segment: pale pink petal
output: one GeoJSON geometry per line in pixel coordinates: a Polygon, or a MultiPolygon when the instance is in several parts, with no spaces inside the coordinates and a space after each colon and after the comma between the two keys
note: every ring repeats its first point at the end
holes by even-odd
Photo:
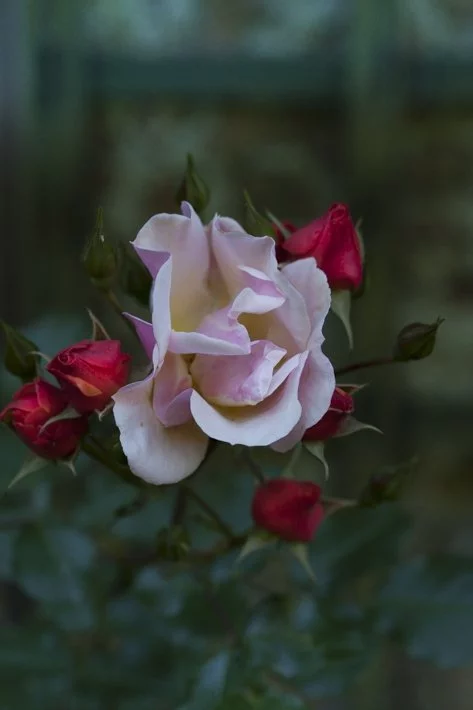
{"type": "Polygon", "coordinates": [[[115,420],[120,431],[120,441],[132,472],[144,480],[157,485],[175,483],[192,474],[203,460],[207,449],[208,439],[192,420],[180,426],[165,428],[156,417],[152,404],[152,396],[154,380],[151,376],[144,380],[124,387],[114,395],[114,412],[115,420]]]}
{"type": "Polygon", "coordinates": [[[311,333],[311,322],[304,298],[282,273],[278,273],[275,280],[278,287],[285,297],[285,301],[282,305],[267,316],[268,321],[267,338],[287,349],[290,356],[307,349],[311,333]]]}
{"type": "Polygon", "coordinates": [[[242,265],[256,269],[271,278],[277,273],[277,262],[275,254],[275,241],[270,237],[252,237],[239,230],[229,232],[225,230],[226,222],[222,222],[223,218],[215,217],[211,225],[211,237],[212,251],[219,269],[232,299],[241,290],[241,276],[240,269],[242,265]]]}
{"type": "Polygon", "coordinates": [[[183,203],[182,208],[183,215],[167,214],[158,214],[151,218],[142,228],[133,243],[141,258],[146,258],[148,267],[152,269],[153,263],[150,257],[143,250],[158,252],[168,252],[172,257],[172,284],[170,301],[173,327],[178,330],[191,330],[197,326],[207,309],[210,296],[207,284],[210,264],[210,250],[207,234],[198,216],[188,203],[183,203]]]}
{"type": "Polygon", "coordinates": [[[156,341],[152,324],[128,313],[124,313],[124,316],[131,321],[135,328],[136,332],[145,351],[147,356],[151,360],[153,356],[153,352],[156,341]]]}
{"type": "Polygon", "coordinates": [[[285,301],[285,296],[272,280],[259,270],[248,267],[240,266],[240,283],[243,288],[236,296],[234,300],[232,309],[235,315],[243,313],[254,314],[262,314],[267,313],[280,307],[285,301]]]}
{"type": "Polygon", "coordinates": [[[335,385],[335,377],[333,367],[329,360],[321,350],[321,343],[314,337],[306,364],[301,376],[298,395],[302,408],[302,412],[300,420],[291,432],[272,446],[276,451],[285,452],[293,448],[302,438],[306,430],[315,424],[322,418],[329,408],[335,385]]]}
{"type": "MultiPolygon", "coordinates": [[[[233,305],[220,309],[206,316],[200,325],[197,331],[200,334],[206,335],[212,338],[234,344],[239,349],[229,354],[250,353],[250,338],[246,328],[237,321],[241,311],[235,311],[233,305]]],[[[201,352],[196,349],[196,353],[201,352]]]]}
{"type": "Polygon", "coordinates": [[[299,366],[300,360],[300,355],[298,354],[293,356],[284,362],[276,371],[273,375],[268,391],[267,396],[269,396],[278,389],[281,385],[294,370],[299,366]]]}
{"type": "Polygon", "coordinates": [[[151,305],[153,330],[156,343],[157,354],[157,362],[154,364],[161,364],[168,348],[171,331],[170,298],[172,271],[172,258],[168,253],[166,261],[164,261],[157,274],[154,281],[151,293],[151,305]]]}
{"type": "Polygon", "coordinates": [[[210,225],[211,229],[215,225],[218,230],[225,233],[228,232],[240,232],[246,235],[246,230],[235,220],[232,218],[223,216],[215,215],[215,216],[210,225]]]}
{"type": "Polygon", "coordinates": [[[288,377],[284,384],[280,387],[269,397],[259,404],[251,407],[231,408],[217,408],[208,403],[198,392],[194,390],[191,397],[191,410],[195,420],[202,430],[211,437],[234,445],[239,444],[250,446],[267,446],[287,435],[299,421],[301,414],[301,406],[297,397],[300,376],[308,353],[301,353],[299,357],[299,363],[297,367],[288,377]]]}
{"type": "Polygon", "coordinates": [[[169,343],[169,351],[178,354],[196,354],[194,353],[213,355],[238,355],[250,351],[250,341],[248,337],[246,346],[241,338],[236,340],[229,339],[227,340],[196,332],[180,332],[172,331],[169,343]]]}
{"type": "Polygon", "coordinates": [[[272,382],[274,369],[284,356],[286,351],[273,345],[271,342],[262,340],[251,343],[251,353],[246,355],[220,356],[196,355],[191,367],[192,377],[196,387],[205,399],[223,407],[231,407],[252,406],[262,401],[267,395],[272,382]]]}
{"type": "Polygon", "coordinates": [[[167,427],[182,424],[191,419],[190,404],[190,398],[192,390],[192,380],[186,363],[181,356],[168,352],[159,371],[155,376],[155,382],[153,394],[153,407],[156,415],[162,424],[167,427]]]}
{"type": "Polygon", "coordinates": [[[324,321],[330,309],[331,295],[326,276],[322,270],[317,267],[315,259],[311,258],[298,260],[283,267],[282,274],[288,278],[291,283],[304,298],[306,306],[311,322],[312,331],[317,330],[321,332],[324,321]]]}
{"type": "Polygon", "coordinates": [[[147,249],[138,245],[136,241],[131,243],[137,254],[150,273],[153,279],[154,279],[161,268],[168,260],[170,255],[170,251],[158,251],[147,249]]]}

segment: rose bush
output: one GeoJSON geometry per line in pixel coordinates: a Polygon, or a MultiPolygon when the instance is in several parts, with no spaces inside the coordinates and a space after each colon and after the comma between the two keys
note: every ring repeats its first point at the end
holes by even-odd
{"type": "Polygon", "coordinates": [[[118,391],[114,396],[114,414],[124,452],[134,474],[154,484],[174,483],[191,474],[204,458],[209,438],[228,443],[249,446],[270,446],[279,451],[287,451],[302,439],[304,432],[320,420],[329,407],[335,384],[332,365],[322,351],[324,321],[330,306],[330,291],[325,274],[318,268],[313,258],[302,259],[278,269],[273,238],[249,236],[234,219],[217,216],[205,227],[189,203],[183,203],[182,215],[162,214],[152,217],[139,232],[133,246],[154,279],[151,297],[152,323],[130,316],[153,366],[149,376],[118,391]]]}

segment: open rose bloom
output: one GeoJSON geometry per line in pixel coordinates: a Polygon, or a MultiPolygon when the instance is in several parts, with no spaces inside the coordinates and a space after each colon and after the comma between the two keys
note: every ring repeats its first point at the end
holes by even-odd
{"type": "Polygon", "coordinates": [[[184,202],[182,215],[161,214],[152,217],[140,231],[134,243],[137,252],[154,279],[151,298],[152,324],[131,316],[152,364],[152,372],[143,380],[124,387],[115,394],[114,416],[120,431],[121,442],[131,468],[137,476],[158,485],[176,482],[193,473],[205,456],[209,438],[228,443],[249,446],[270,446],[278,451],[287,451],[303,438],[304,432],[320,420],[329,407],[335,384],[333,367],[322,351],[322,327],[330,305],[330,292],[326,277],[313,258],[301,259],[278,269],[274,241],[269,237],[251,237],[232,219],[217,216],[205,227],[189,204],[184,202]]]}

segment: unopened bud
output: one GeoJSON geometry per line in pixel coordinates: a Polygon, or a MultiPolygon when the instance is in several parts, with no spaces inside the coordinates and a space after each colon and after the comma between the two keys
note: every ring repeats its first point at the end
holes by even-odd
{"type": "Polygon", "coordinates": [[[179,206],[183,200],[189,202],[198,214],[200,215],[207,206],[210,200],[210,191],[207,185],[196,169],[194,159],[192,155],[188,153],[187,158],[187,165],[183,180],[176,194],[176,199],[179,206]]]}
{"type": "Polygon", "coordinates": [[[115,248],[113,244],[106,240],[103,231],[103,210],[99,208],[94,229],[86,244],[82,258],[86,270],[94,285],[104,290],[108,290],[115,275],[117,268],[117,256],[115,248]]]}
{"type": "Polygon", "coordinates": [[[402,361],[419,360],[427,357],[433,352],[436,341],[437,332],[444,319],[439,318],[432,324],[415,323],[405,326],[398,335],[394,355],[395,361],[402,361]]]}
{"type": "Polygon", "coordinates": [[[152,285],[152,278],[148,270],[137,256],[133,249],[128,245],[120,244],[120,283],[121,287],[125,293],[135,298],[138,302],[144,306],[149,306],[150,297],[150,293],[152,285]]]}
{"type": "Polygon", "coordinates": [[[0,321],[2,327],[5,335],[6,348],[5,349],[4,363],[7,370],[12,374],[20,378],[25,382],[32,380],[37,376],[37,363],[36,354],[38,350],[36,345],[16,330],[3,321],[0,321]]]}
{"type": "Polygon", "coordinates": [[[245,189],[244,194],[246,216],[245,221],[245,226],[249,234],[256,236],[269,236],[275,239],[276,235],[276,229],[271,220],[258,212],[253,203],[248,192],[245,189]]]}
{"type": "Polygon", "coordinates": [[[377,505],[381,503],[399,500],[403,494],[407,484],[418,466],[418,460],[415,458],[405,463],[394,467],[391,467],[373,476],[362,493],[359,501],[360,505],[369,507],[377,505]]]}

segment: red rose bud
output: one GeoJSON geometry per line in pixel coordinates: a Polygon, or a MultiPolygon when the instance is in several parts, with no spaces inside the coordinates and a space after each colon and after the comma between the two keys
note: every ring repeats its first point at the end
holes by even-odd
{"type": "Polygon", "coordinates": [[[14,430],[22,441],[35,453],[39,456],[48,459],[65,459],[74,453],[87,429],[87,418],[83,416],[74,418],[69,418],[53,422],[42,430],[42,428],[49,420],[63,412],[67,406],[67,400],[61,391],[46,381],[38,379],[30,383],[26,384],[17,391],[12,400],[0,413],[0,420],[5,420],[14,430]]]}
{"type": "Polygon", "coordinates": [[[340,388],[335,388],[329,409],[320,421],[306,431],[303,438],[304,441],[324,441],[331,438],[337,434],[342,424],[354,411],[354,402],[352,396],[340,388]]]}
{"type": "Polygon", "coordinates": [[[347,207],[342,204],[333,204],[326,214],[294,232],[281,246],[290,255],[297,258],[314,257],[319,267],[325,272],[330,286],[336,290],[357,290],[361,286],[363,278],[363,268],[362,257],[359,239],[347,207]]]}
{"type": "MultiPolygon", "coordinates": [[[[278,263],[282,263],[288,260],[288,255],[283,246],[284,241],[287,239],[287,235],[283,234],[280,228],[276,225],[274,225],[275,236],[276,246],[276,256],[278,263]]],[[[288,221],[284,221],[280,223],[287,233],[291,234],[297,231],[295,225],[288,221]]]]}
{"type": "Polygon", "coordinates": [[[48,364],[47,369],[58,381],[71,406],[80,413],[89,413],[102,410],[106,407],[114,393],[126,384],[128,377],[130,356],[122,352],[119,340],[104,340],[98,341],[84,340],[59,352],[52,361],[48,364]]]}
{"type": "Polygon", "coordinates": [[[310,541],[323,518],[324,512],[320,499],[321,495],[320,487],[311,482],[280,478],[268,481],[257,488],[252,503],[252,515],[256,525],[286,540],[306,542],[310,541]]]}

